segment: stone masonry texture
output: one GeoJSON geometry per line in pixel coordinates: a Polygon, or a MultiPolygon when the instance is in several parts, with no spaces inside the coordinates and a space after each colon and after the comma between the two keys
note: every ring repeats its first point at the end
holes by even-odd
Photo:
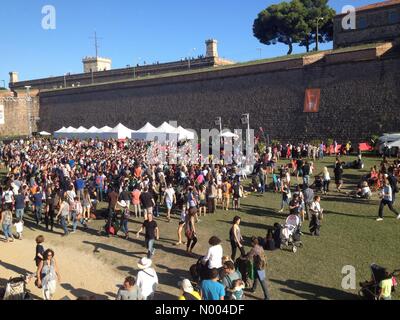
{"type": "Polygon", "coordinates": [[[166,121],[175,120],[184,127],[198,130],[199,135],[201,128],[215,128],[214,119],[220,115],[223,120],[223,126],[232,129],[246,128],[239,123],[241,114],[250,113],[251,127],[257,131],[261,126],[271,139],[278,139],[282,142],[308,141],[312,139],[323,139],[332,138],[341,141],[349,139],[353,142],[361,141],[372,134],[380,134],[386,132],[400,131],[400,56],[396,54],[389,57],[355,62],[327,63],[323,61],[299,68],[266,72],[261,66],[241,67],[242,72],[228,71],[221,71],[212,76],[207,73],[202,73],[170,78],[156,79],[65,90],[40,92],[39,131],[44,130],[51,132],[67,126],[101,127],[106,125],[115,126],[120,122],[136,131],[148,121],[157,126],[166,121]],[[305,93],[306,88],[321,88],[320,108],[318,113],[303,113],[305,93]]]}

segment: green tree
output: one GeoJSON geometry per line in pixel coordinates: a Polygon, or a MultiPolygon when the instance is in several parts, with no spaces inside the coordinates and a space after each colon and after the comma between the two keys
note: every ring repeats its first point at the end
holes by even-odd
{"type": "Polygon", "coordinates": [[[324,43],[329,42],[333,40],[333,19],[336,14],[335,10],[331,8],[328,4],[328,0],[300,0],[304,7],[304,11],[302,12],[306,15],[303,18],[307,25],[307,30],[304,37],[300,43],[300,46],[305,46],[308,53],[312,44],[316,43],[316,38],[317,22],[318,20],[319,35],[318,37],[319,43],[324,43]]]}
{"type": "Polygon", "coordinates": [[[294,0],[289,3],[287,2],[282,2],[278,4],[269,6],[269,7],[259,13],[253,24],[253,35],[262,43],[268,45],[275,44],[279,42],[285,44],[289,47],[288,55],[292,53],[293,49],[293,44],[298,43],[304,39],[305,35],[309,33],[308,25],[304,19],[305,15],[305,8],[300,0],[294,0]]]}

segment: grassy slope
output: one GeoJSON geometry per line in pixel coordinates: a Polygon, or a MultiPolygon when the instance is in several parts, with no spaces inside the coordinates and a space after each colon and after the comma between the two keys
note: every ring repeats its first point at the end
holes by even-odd
{"type": "MultiPolygon", "coordinates": [[[[322,206],[326,212],[320,238],[315,238],[305,234],[302,238],[305,246],[295,254],[288,251],[267,252],[269,287],[273,299],[356,299],[357,290],[344,291],[341,287],[342,276],[341,271],[344,265],[353,265],[356,269],[357,275],[356,284],[370,277],[369,264],[375,262],[391,269],[400,268],[400,255],[397,245],[399,238],[400,221],[396,221],[393,214],[385,209],[385,220],[379,224],[376,220],[379,199],[375,198],[368,202],[349,198],[342,194],[332,192],[327,197],[323,197],[322,206]]],[[[45,233],[48,245],[55,244],[75,247],[96,257],[104,262],[113,266],[123,274],[136,274],[136,262],[144,253],[142,238],[138,240],[134,236],[128,241],[122,239],[98,237],[96,231],[103,225],[102,221],[92,222],[89,233],[79,232],[65,239],[53,234],[45,233]]],[[[161,298],[174,299],[179,292],[175,287],[180,277],[189,277],[187,270],[196,260],[185,256],[183,247],[175,247],[177,218],[168,224],[163,217],[158,219],[161,231],[161,239],[156,245],[157,250],[154,262],[160,278],[161,298]]],[[[253,235],[265,236],[266,227],[284,221],[285,216],[277,213],[280,203],[280,195],[267,192],[264,196],[252,195],[242,201],[242,209],[240,213],[242,220],[242,232],[247,240],[253,235]]],[[[204,254],[207,249],[207,239],[214,234],[221,237],[226,255],[231,253],[228,241],[228,234],[231,219],[236,214],[232,211],[219,213],[206,217],[197,225],[200,241],[194,251],[199,254],[204,254]]],[[[355,182],[361,175],[366,174],[368,168],[378,160],[366,159],[366,168],[362,171],[345,169],[344,182],[355,182]]],[[[31,223],[26,223],[25,238],[31,240],[40,232],[31,223]]],[[[322,162],[317,162],[317,173],[324,165],[331,166],[334,158],[327,158],[322,162]]],[[[137,220],[131,222],[129,226],[132,231],[136,231],[141,223],[137,220]]],[[[257,293],[248,298],[261,298],[260,287],[257,293]]],[[[303,231],[307,231],[307,222],[303,231]]],[[[400,297],[396,292],[395,299],[400,297]]]]}

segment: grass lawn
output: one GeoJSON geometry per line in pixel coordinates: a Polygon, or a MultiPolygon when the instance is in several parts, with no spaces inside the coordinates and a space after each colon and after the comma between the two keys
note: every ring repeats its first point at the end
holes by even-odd
{"type": "MultiPolygon", "coordinates": [[[[376,194],[371,200],[358,200],[336,192],[332,180],[330,194],[322,197],[321,204],[325,213],[320,238],[308,235],[308,221],[303,228],[305,234],[302,238],[304,245],[296,254],[289,251],[279,250],[272,252],[267,251],[268,264],[267,269],[269,289],[272,299],[357,299],[358,283],[370,278],[369,265],[374,262],[384,266],[391,270],[400,268],[400,251],[397,247],[399,240],[400,221],[395,219],[395,215],[385,208],[385,218],[383,222],[376,222],[379,201],[376,194]],[[353,265],[356,270],[356,290],[342,290],[342,268],[347,265],[353,265]]],[[[131,239],[127,240],[115,237],[108,238],[97,235],[103,223],[102,219],[91,223],[88,233],[79,232],[66,238],[60,237],[61,229],[56,229],[57,233],[47,233],[30,222],[26,222],[25,241],[33,241],[34,237],[40,233],[46,234],[47,242],[59,246],[71,246],[87,253],[92,257],[112,266],[121,273],[121,280],[124,275],[136,274],[137,270],[136,264],[138,259],[144,255],[143,238],[137,239],[133,233],[140,229],[140,222],[137,218],[130,221],[131,239]]],[[[242,200],[241,212],[227,211],[219,211],[215,214],[203,217],[197,226],[199,242],[193,251],[200,256],[207,252],[209,236],[216,235],[223,239],[224,254],[230,255],[228,236],[231,221],[234,215],[238,214],[242,217],[241,231],[247,243],[251,236],[265,236],[267,227],[277,222],[282,223],[287,215],[278,213],[281,196],[268,191],[265,195],[253,194],[242,200]]],[[[175,247],[178,220],[177,216],[168,224],[163,214],[158,220],[161,234],[161,240],[156,242],[155,267],[160,279],[160,290],[158,298],[167,299],[175,299],[179,293],[177,282],[184,277],[189,277],[188,269],[197,259],[186,256],[184,247],[175,247]]],[[[375,158],[364,158],[365,164],[364,170],[345,169],[344,175],[345,189],[352,188],[361,176],[367,174],[371,166],[380,162],[375,158]]],[[[315,173],[320,172],[324,165],[329,167],[333,178],[332,168],[334,163],[334,157],[328,157],[321,161],[317,161],[315,173]]],[[[257,293],[248,295],[248,299],[260,299],[262,295],[260,286],[257,293]]],[[[342,161],[352,161],[354,157],[345,157],[342,161]]],[[[400,299],[398,291],[393,298],[400,299]]],[[[395,207],[400,210],[398,201],[395,207]]]]}

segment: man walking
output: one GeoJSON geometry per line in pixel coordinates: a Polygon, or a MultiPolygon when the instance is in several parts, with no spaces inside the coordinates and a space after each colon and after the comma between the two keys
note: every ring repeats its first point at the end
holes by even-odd
{"type": "Polygon", "coordinates": [[[390,167],[388,170],[388,178],[390,185],[392,189],[392,203],[394,206],[395,200],[395,196],[399,191],[397,184],[397,178],[394,176],[393,171],[394,171],[393,167],[390,167]]]}
{"type": "Polygon", "coordinates": [[[144,209],[144,217],[146,221],[148,219],[148,215],[153,213],[153,206],[154,208],[156,204],[155,203],[153,195],[150,193],[148,187],[145,187],[143,192],[142,192],[140,196],[140,200],[144,209]]]}
{"type": "Polygon", "coordinates": [[[156,221],[153,220],[153,214],[148,212],[147,217],[147,218],[142,225],[141,229],[137,232],[137,238],[139,238],[140,234],[144,229],[145,233],[145,244],[148,251],[147,255],[148,259],[151,259],[154,254],[155,251],[154,246],[155,239],[159,240],[159,229],[156,221]]]}
{"type": "Polygon", "coordinates": [[[399,219],[400,221],[400,215],[398,211],[393,208],[392,195],[392,189],[390,185],[389,180],[385,177],[384,185],[380,195],[382,198],[379,208],[379,217],[375,220],[378,221],[383,221],[383,210],[385,205],[387,205],[391,211],[395,213],[397,215],[397,219],[399,219]]]}
{"type": "Polygon", "coordinates": [[[304,200],[306,215],[307,220],[311,219],[310,218],[310,208],[314,199],[314,191],[307,185],[303,185],[303,189],[304,200]]]}
{"type": "Polygon", "coordinates": [[[176,197],[174,188],[173,188],[171,183],[170,183],[165,191],[164,195],[165,199],[165,203],[167,208],[167,218],[169,222],[171,219],[171,211],[174,204],[176,204],[176,197]]]}

